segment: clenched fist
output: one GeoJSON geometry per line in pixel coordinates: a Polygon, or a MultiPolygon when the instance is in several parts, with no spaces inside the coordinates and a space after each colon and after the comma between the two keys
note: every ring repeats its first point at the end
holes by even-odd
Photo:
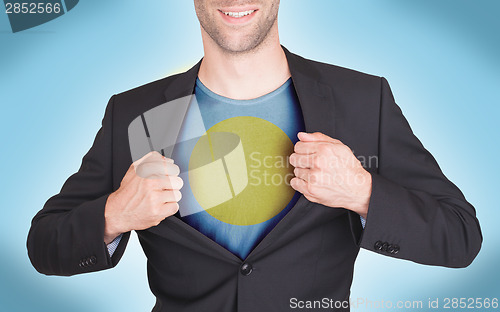
{"type": "Polygon", "coordinates": [[[333,207],[342,207],[354,211],[366,219],[371,192],[372,181],[371,174],[364,169],[349,147],[340,141],[318,132],[314,133],[305,133],[301,132],[298,136],[300,141],[295,144],[293,153],[290,157],[290,164],[295,167],[294,171],[295,177],[290,181],[292,188],[300,192],[310,201],[333,207]]]}
{"type": "Polygon", "coordinates": [[[161,221],[177,212],[179,208],[178,202],[181,198],[181,194],[180,189],[183,185],[183,181],[178,175],[180,171],[178,166],[174,164],[173,160],[160,155],[158,152],[152,151],[131,165],[121,182],[119,189],[112,193],[108,198],[105,208],[105,222],[104,241],[107,245],[120,234],[133,230],[142,230],[158,225],[161,221]]]}

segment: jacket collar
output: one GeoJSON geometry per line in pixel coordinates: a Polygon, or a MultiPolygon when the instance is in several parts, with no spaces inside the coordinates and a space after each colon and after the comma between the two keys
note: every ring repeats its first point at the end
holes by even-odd
{"type": "MultiPolygon", "coordinates": [[[[335,107],[334,97],[330,86],[324,82],[321,74],[312,62],[292,53],[282,46],[286,56],[294,85],[299,101],[303,115],[305,126],[307,132],[322,132],[330,136],[334,136],[335,123],[334,125],[335,107]]],[[[186,72],[178,75],[176,79],[168,86],[164,93],[167,102],[186,96],[193,94],[196,80],[202,60],[186,72]]]]}

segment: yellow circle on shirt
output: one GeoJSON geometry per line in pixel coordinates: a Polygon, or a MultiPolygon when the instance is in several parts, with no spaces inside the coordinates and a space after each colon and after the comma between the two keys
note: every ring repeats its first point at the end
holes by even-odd
{"type": "Polygon", "coordinates": [[[290,186],[289,182],[293,176],[293,167],[289,164],[288,157],[293,151],[293,144],[287,135],[278,127],[272,123],[260,118],[248,116],[241,116],[227,119],[220,122],[211,127],[197,142],[193,149],[189,162],[189,183],[194,196],[201,207],[218,220],[235,225],[251,225],[260,223],[271,219],[284,209],[291,200],[295,192],[290,186]]]}

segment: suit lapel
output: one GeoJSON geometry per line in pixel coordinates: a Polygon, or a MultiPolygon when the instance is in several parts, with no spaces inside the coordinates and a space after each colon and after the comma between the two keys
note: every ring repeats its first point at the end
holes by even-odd
{"type": "Polygon", "coordinates": [[[186,72],[177,75],[177,78],[168,86],[164,92],[166,102],[172,101],[185,96],[192,95],[194,91],[196,80],[202,60],[199,61],[199,62],[186,72]]]}
{"type": "Polygon", "coordinates": [[[290,71],[292,76],[292,80],[299,100],[303,115],[305,126],[307,132],[322,132],[333,137],[334,135],[335,124],[334,120],[335,114],[335,103],[331,88],[327,85],[321,82],[321,73],[311,66],[310,62],[297,55],[290,53],[287,49],[283,47],[288,61],[290,71]]]}
{"type": "MultiPolygon", "coordinates": [[[[305,126],[307,132],[321,132],[334,137],[334,122],[335,105],[332,90],[326,85],[321,83],[320,73],[315,71],[303,58],[291,53],[284,47],[282,47],[286,55],[294,86],[298,97],[304,120],[305,126]]],[[[302,194],[298,201],[292,208],[250,253],[247,258],[253,257],[263,251],[270,246],[291,227],[293,226],[295,220],[300,220],[303,215],[308,212],[308,207],[312,204],[302,194]]]]}
{"type": "MultiPolygon", "coordinates": [[[[282,47],[286,55],[294,86],[298,97],[304,120],[305,126],[307,132],[321,132],[333,137],[335,134],[335,124],[334,120],[335,112],[335,104],[332,90],[329,86],[321,82],[321,73],[311,66],[310,62],[297,55],[290,52],[284,47],[282,47]]],[[[278,238],[282,235],[293,225],[295,220],[308,211],[306,209],[311,203],[302,195],[295,205],[275,227],[270,232],[252,251],[247,258],[252,257],[268,247],[278,238]]],[[[193,94],[196,80],[201,63],[201,59],[198,63],[185,73],[181,74],[169,85],[165,91],[165,98],[167,102],[186,96],[193,94]]],[[[240,261],[240,259],[236,256],[175,216],[172,216],[164,221],[190,232],[192,238],[197,240],[197,243],[203,244],[208,247],[215,248],[219,254],[233,261],[240,261]]]]}

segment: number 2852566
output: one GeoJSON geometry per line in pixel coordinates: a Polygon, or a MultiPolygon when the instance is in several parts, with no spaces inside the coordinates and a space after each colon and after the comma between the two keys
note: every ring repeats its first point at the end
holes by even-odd
{"type": "Polygon", "coordinates": [[[15,2],[11,3],[5,3],[6,14],[57,14],[61,13],[62,8],[61,7],[61,3],[47,3],[43,2],[33,3],[26,3],[15,2]]]}

